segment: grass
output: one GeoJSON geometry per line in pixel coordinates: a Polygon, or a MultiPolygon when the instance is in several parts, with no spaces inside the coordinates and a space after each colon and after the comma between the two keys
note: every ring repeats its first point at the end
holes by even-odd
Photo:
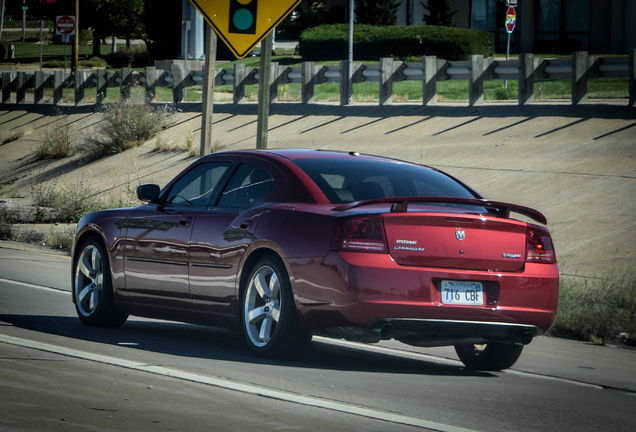
{"type": "MultiPolygon", "coordinates": [[[[588,86],[590,99],[625,99],[629,97],[627,78],[603,78],[589,81],[588,86]]],[[[540,100],[571,99],[571,82],[567,79],[535,83],[535,100],[540,100]]],[[[509,80],[506,87],[503,80],[484,81],[484,100],[490,101],[501,100],[516,100],[518,96],[518,82],[509,80]]],[[[468,100],[468,81],[458,81],[442,81],[437,84],[438,101],[463,101],[468,100]]],[[[393,102],[422,101],[422,83],[415,81],[395,82],[393,89],[393,102]]],[[[373,102],[379,100],[378,90],[379,84],[375,82],[364,82],[353,85],[353,102],[373,102]]],[[[339,102],[340,98],[339,83],[326,83],[315,86],[315,101],[339,102]]],[[[282,102],[298,102],[302,100],[301,84],[285,84],[278,87],[278,100],[282,102]]],[[[215,101],[231,100],[233,89],[231,85],[215,87],[215,101]]],[[[249,102],[256,102],[258,97],[258,84],[245,86],[245,99],[249,102]]],[[[188,87],[187,101],[194,102],[201,102],[201,86],[188,87]]],[[[158,101],[167,102],[172,100],[172,90],[165,88],[157,88],[158,101]]]]}
{"type": "Polygon", "coordinates": [[[561,281],[558,317],[550,334],[555,336],[603,344],[620,339],[625,339],[632,344],[636,344],[636,280],[633,276],[606,276],[596,279],[588,279],[580,280],[566,279],[561,281]]]}

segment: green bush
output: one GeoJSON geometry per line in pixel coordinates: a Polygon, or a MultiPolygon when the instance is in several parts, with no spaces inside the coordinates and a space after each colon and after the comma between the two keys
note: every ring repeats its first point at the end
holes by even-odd
{"type": "Polygon", "coordinates": [[[132,48],[124,48],[106,55],[105,59],[109,66],[113,68],[131,67],[143,67],[147,66],[151,63],[150,59],[150,55],[146,49],[132,48]]]}
{"type": "MultiPolygon", "coordinates": [[[[435,26],[386,26],[354,25],[354,44],[353,53],[356,60],[376,61],[384,57],[403,59],[409,57],[435,56],[448,60],[467,60],[469,55],[482,55],[486,57],[494,55],[494,39],[492,34],[480,30],[451,28],[435,26]]],[[[334,24],[315,27],[304,31],[299,38],[299,51],[304,61],[319,61],[347,59],[348,53],[349,26],[345,24],[334,24]]]]}
{"type": "Polygon", "coordinates": [[[114,68],[131,67],[134,61],[135,53],[132,49],[123,49],[107,54],[105,58],[106,61],[110,67],[114,68]]]}

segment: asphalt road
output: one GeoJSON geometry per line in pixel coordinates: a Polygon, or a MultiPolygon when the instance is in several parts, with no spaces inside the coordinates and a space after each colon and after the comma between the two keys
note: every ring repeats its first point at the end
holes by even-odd
{"type": "Polygon", "coordinates": [[[466,372],[450,348],[418,349],[391,342],[370,346],[316,338],[309,353],[294,362],[265,362],[251,355],[240,335],[203,327],[131,317],[120,330],[96,329],[83,326],[77,319],[70,298],[70,258],[16,249],[0,242],[0,430],[42,431],[105,430],[225,430],[240,431],[288,429],[314,431],[366,430],[513,431],[565,431],[632,430],[636,387],[636,350],[594,346],[571,341],[542,337],[526,347],[519,362],[510,370],[498,373],[466,372]]]}

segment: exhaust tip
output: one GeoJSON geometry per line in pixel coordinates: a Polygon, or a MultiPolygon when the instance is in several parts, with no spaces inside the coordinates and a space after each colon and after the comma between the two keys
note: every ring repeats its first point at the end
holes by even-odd
{"type": "Polygon", "coordinates": [[[531,343],[534,337],[532,333],[528,332],[525,332],[521,337],[520,341],[523,345],[527,345],[531,343]]]}
{"type": "Polygon", "coordinates": [[[391,323],[387,322],[382,322],[384,323],[380,323],[372,328],[372,332],[377,336],[379,336],[380,339],[385,340],[391,339],[393,334],[393,327],[391,323]]]}
{"type": "Polygon", "coordinates": [[[380,327],[379,332],[380,336],[384,339],[390,339],[392,334],[393,334],[393,329],[392,324],[388,323],[385,323],[380,327]]]}

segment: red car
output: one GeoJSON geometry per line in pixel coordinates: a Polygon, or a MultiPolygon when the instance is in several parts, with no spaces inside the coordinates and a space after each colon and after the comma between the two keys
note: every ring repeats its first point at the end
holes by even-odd
{"type": "Polygon", "coordinates": [[[483,199],[478,193],[447,174],[433,168],[375,156],[319,150],[251,150],[214,153],[197,160],[162,189],[156,185],[140,185],[136,194],[146,204],[133,208],[106,210],[85,215],[78,224],[73,251],[73,298],[79,318],[87,325],[119,327],[129,314],[242,329],[250,347],[261,356],[278,357],[303,351],[314,333],[369,343],[393,338],[407,344],[424,347],[453,345],[467,368],[496,371],[509,367],[518,359],[524,345],[551,328],[557,311],[559,274],[551,236],[545,227],[511,218],[513,212],[545,225],[545,216],[527,207],[483,199]]]}

